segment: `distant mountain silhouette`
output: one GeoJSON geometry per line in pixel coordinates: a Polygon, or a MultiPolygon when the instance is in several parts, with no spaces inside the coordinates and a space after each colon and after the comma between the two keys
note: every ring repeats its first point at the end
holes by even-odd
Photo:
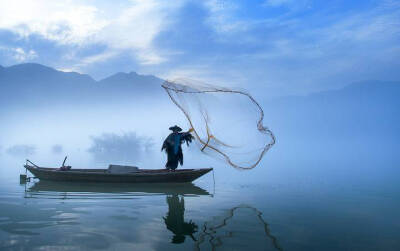
{"type": "Polygon", "coordinates": [[[112,93],[120,95],[133,95],[137,94],[144,95],[155,95],[159,94],[164,91],[161,87],[163,80],[154,76],[150,75],[140,75],[135,72],[125,73],[119,72],[98,82],[101,88],[104,88],[108,90],[108,93],[112,93]]]}
{"type": "MultiPolygon", "coordinates": [[[[320,92],[304,96],[292,96],[280,98],[262,104],[265,108],[265,122],[276,134],[278,142],[285,139],[302,138],[309,140],[329,138],[343,139],[358,138],[365,138],[365,135],[372,135],[375,141],[379,141],[381,137],[387,137],[383,140],[390,140],[397,141],[400,135],[399,131],[400,125],[400,82],[366,81],[351,84],[343,89],[320,92]]],[[[109,103],[117,104],[130,102],[134,103],[140,99],[146,99],[152,104],[159,100],[169,101],[164,91],[160,86],[164,80],[151,75],[140,75],[134,72],[126,73],[117,73],[100,81],[96,81],[88,75],[71,72],[63,72],[43,65],[30,63],[4,67],[0,66],[0,110],[11,110],[17,106],[24,109],[25,107],[82,104],[91,105],[109,103]]]]}
{"type": "Polygon", "coordinates": [[[95,82],[91,77],[85,74],[81,74],[74,72],[66,72],[58,71],[54,69],[40,64],[32,63],[26,63],[24,64],[19,64],[4,68],[4,71],[1,77],[4,78],[4,76],[7,80],[20,81],[25,80],[34,81],[57,80],[68,81],[75,80],[82,81],[95,82]]]}
{"type": "Polygon", "coordinates": [[[369,139],[371,142],[365,142],[366,145],[371,147],[382,142],[393,142],[398,141],[400,134],[400,98],[400,82],[366,81],[365,82],[353,83],[342,89],[320,92],[305,96],[295,96],[280,98],[272,101],[265,104],[266,110],[266,121],[271,128],[277,135],[278,140],[298,138],[311,141],[327,139],[344,140],[354,140],[369,139]]]}
{"type": "Polygon", "coordinates": [[[133,81],[137,83],[147,83],[151,85],[155,83],[159,83],[160,79],[154,76],[150,75],[140,75],[135,72],[125,73],[120,72],[99,81],[99,83],[106,84],[111,84],[115,83],[124,84],[132,84],[132,80],[133,81]]]}
{"type": "Polygon", "coordinates": [[[59,71],[43,65],[32,63],[27,63],[6,67],[0,67],[0,104],[15,104],[28,103],[31,105],[39,105],[62,102],[77,103],[87,103],[100,102],[101,99],[124,99],[136,97],[137,99],[137,94],[157,94],[163,91],[160,84],[164,81],[154,76],[148,76],[140,75],[134,72],[128,74],[124,73],[118,73],[100,81],[96,81],[88,75],[74,72],[67,72],[59,71]]]}

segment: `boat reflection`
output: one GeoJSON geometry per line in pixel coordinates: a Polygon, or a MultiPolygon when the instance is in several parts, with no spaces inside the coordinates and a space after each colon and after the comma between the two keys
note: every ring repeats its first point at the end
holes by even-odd
{"type": "Polygon", "coordinates": [[[86,199],[94,198],[99,199],[100,197],[104,199],[109,198],[127,199],[143,195],[143,196],[156,195],[175,195],[190,196],[211,195],[207,191],[191,183],[171,183],[165,184],[161,183],[141,184],[126,184],[104,183],[89,183],[67,182],[63,182],[47,181],[41,180],[26,189],[25,197],[29,198],[44,197],[67,199],[85,198],[86,199]]]}
{"type": "MultiPolygon", "coordinates": [[[[110,226],[118,226],[136,224],[138,230],[143,223],[136,215],[132,217],[121,212],[133,210],[135,214],[141,215],[140,208],[150,208],[155,201],[166,198],[169,210],[164,220],[170,230],[176,233],[176,242],[183,238],[180,236],[194,231],[188,230],[188,226],[194,226],[190,221],[188,225],[183,221],[184,207],[183,197],[180,201],[177,196],[187,196],[191,197],[204,196],[210,196],[209,192],[190,183],[146,184],[128,184],[94,183],[57,182],[49,181],[38,181],[25,188],[24,197],[27,201],[21,204],[9,202],[2,204],[4,218],[0,215],[0,231],[21,236],[37,236],[47,228],[63,227],[58,229],[71,228],[82,224],[81,219],[95,215],[106,205],[112,205],[118,209],[117,211],[111,210],[102,210],[101,215],[103,222],[107,221],[110,226]],[[130,203],[129,200],[141,198],[141,202],[130,203]],[[74,200],[69,203],[60,203],[56,200],[74,200]],[[118,201],[107,203],[106,199],[115,199],[118,201]],[[133,223],[125,220],[129,218],[134,219],[133,223]],[[125,204],[121,199],[128,199],[125,204]],[[37,200],[40,202],[30,201],[31,199],[37,200]],[[88,199],[91,203],[85,203],[88,199]]],[[[165,211],[159,213],[165,216],[165,211]]],[[[100,231],[97,235],[103,235],[100,231]]],[[[100,239],[104,241],[106,237],[100,239]]],[[[79,235],[79,231],[75,234],[79,235]]]]}
{"type": "MultiPolygon", "coordinates": [[[[271,233],[268,223],[263,219],[262,214],[257,208],[246,205],[240,205],[217,214],[203,211],[192,219],[186,219],[185,214],[185,202],[189,201],[187,197],[207,196],[211,197],[209,192],[190,183],[186,184],[141,184],[79,183],[40,181],[28,187],[25,193],[25,198],[41,199],[39,203],[33,201],[31,209],[23,214],[17,212],[22,210],[17,206],[10,204],[9,217],[0,224],[0,229],[9,233],[24,235],[37,235],[42,229],[60,226],[73,228],[74,225],[81,225],[83,219],[102,217],[103,221],[109,226],[115,226],[115,229],[131,229],[132,235],[127,239],[133,244],[144,229],[149,227],[145,218],[158,220],[151,232],[164,231],[168,232],[167,238],[162,238],[161,243],[169,242],[174,244],[193,245],[194,250],[247,249],[250,238],[252,250],[282,250],[277,238],[271,233]],[[81,199],[83,204],[78,200],[67,203],[54,203],[48,198],[61,200],[81,199]],[[129,201],[103,201],[109,199],[140,199],[133,203],[129,201]],[[198,219],[207,217],[210,221],[202,222],[198,219]],[[119,210],[109,210],[110,205],[119,210]],[[27,220],[33,218],[37,219],[31,223],[27,220]],[[168,206],[168,211],[165,211],[165,201],[168,206]],[[46,210],[42,210],[41,205],[45,205],[46,210]],[[94,203],[88,203],[87,199],[94,203]]],[[[107,236],[107,227],[95,234],[107,236]]],[[[121,235],[127,234],[121,230],[121,235]]],[[[108,240],[111,246],[113,241],[108,240]]]]}

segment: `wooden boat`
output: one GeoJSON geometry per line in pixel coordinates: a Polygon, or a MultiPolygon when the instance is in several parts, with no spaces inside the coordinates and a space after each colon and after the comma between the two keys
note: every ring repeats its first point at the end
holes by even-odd
{"type": "Polygon", "coordinates": [[[165,169],[138,169],[134,172],[122,173],[113,173],[108,169],[78,169],[60,170],[60,168],[46,168],[37,166],[30,162],[33,165],[27,164],[23,166],[33,174],[33,175],[41,180],[66,181],[95,182],[131,183],[176,183],[191,182],[212,170],[212,168],[194,169],[179,169],[174,171],[170,171],[165,169]]]}

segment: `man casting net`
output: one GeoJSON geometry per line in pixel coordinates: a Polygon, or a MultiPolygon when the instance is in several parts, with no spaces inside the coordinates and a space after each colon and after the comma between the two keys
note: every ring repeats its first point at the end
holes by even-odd
{"type": "Polygon", "coordinates": [[[188,121],[192,133],[195,138],[201,152],[216,157],[221,158],[233,167],[240,169],[252,169],[258,165],[267,151],[275,144],[275,137],[271,131],[263,124],[264,112],[260,105],[251,95],[244,91],[236,90],[208,85],[200,82],[184,79],[179,79],[172,81],[166,81],[161,85],[166,91],[172,101],[183,113],[188,121]]]}

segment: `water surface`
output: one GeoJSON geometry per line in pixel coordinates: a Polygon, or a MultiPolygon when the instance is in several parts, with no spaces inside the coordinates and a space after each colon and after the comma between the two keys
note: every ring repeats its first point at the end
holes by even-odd
{"type": "MultiPolygon", "coordinates": [[[[191,184],[172,184],[128,185],[48,182],[35,180],[26,184],[19,184],[19,173],[23,172],[23,158],[3,154],[0,163],[1,172],[0,193],[0,247],[4,250],[133,250],[332,250],[398,250],[400,246],[399,190],[394,177],[376,175],[367,177],[353,171],[346,176],[343,172],[355,164],[335,163],[321,160],[314,163],[299,159],[296,164],[303,165],[301,170],[291,160],[283,161],[277,152],[273,152],[260,168],[247,172],[240,172],[221,165],[215,167],[215,185],[212,172],[191,184]],[[321,171],[321,163],[325,163],[325,172],[321,171]]],[[[92,161],[92,166],[101,164],[92,161]]],[[[49,158],[48,162],[55,161],[49,158]]]]}

